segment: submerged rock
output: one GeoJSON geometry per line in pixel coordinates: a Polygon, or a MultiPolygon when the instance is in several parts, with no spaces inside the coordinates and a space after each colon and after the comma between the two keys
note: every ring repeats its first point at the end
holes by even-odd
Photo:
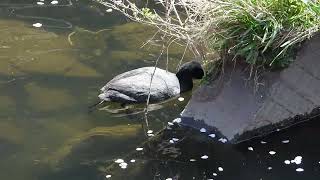
{"type": "Polygon", "coordinates": [[[320,63],[319,59],[320,53],[320,35],[318,35],[304,44],[298,53],[295,62],[285,69],[281,71],[271,72],[265,72],[256,82],[248,81],[249,75],[245,66],[239,65],[226,67],[223,75],[210,83],[199,88],[190,101],[182,113],[182,123],[188,126],[200,128],[206,125],[213,128],[234,143],[272,132],[306,120],[311,116],[318,115],[320,103],[320,63]]]}

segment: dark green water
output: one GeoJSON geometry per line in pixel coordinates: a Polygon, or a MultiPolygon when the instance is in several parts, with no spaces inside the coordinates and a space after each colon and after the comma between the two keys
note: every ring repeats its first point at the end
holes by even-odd
{"type": "MultiPolygon", "coordinates": [[[[320,132],[320,124],[317,120],[273,134],[267,137],[238,145],[224,144],[194,130],[175,127],[171,130],[162,131],[156,138],[150,139],[145,134],[146,124],[143,114],[129,115],[123,114],[119,116],[103,110],[99,110],[89,113],[87,108],[96,102],[100,87],[114,76],[125,71],[144,66],[153,66],[161,47],[153,46],[140,47],[154,32],[149,28],[127,21],[115,13],[106,13],[104,8],[87,0],[72,1],[60,0],[58,4],[53,6],[46,0],[42,6],[37,6],[35,0],[1,0],[0,7],[0,180],[95,180],[106,179],[106,175],[112,175],[110,179],[146,180],[155,179],[225,179],[261,180],[306,179],[320,179],[320,142],[318,136],[320,132]],[[302,164],[285,165],[284,161],[293,159],[297,156],[302,156],[302,164]],[[125,170],[113,162],[119,158],[123,159],[129,164],[125,170]],[[179,138],[178,142],[171,144],[169,140],[174,137],[179,138]],[[42,23],[42,28],[32,27],[36,23],[42,23]],[[144,151],[136,151],[136,147],[143,147],[144,151]],[[304,172],[297,172],[296,168],[303,168],[304,172]],[[270,155],[268,151],[275,151],[276,155],[270,155]],[[285,144],[281,141],[290,139],[289,143],[285,144]],[[253,147],[254,151],[249,151],[247,147],[253,147]],[[206,154],[208,159],[201,159],[206,154]],[[219,167],[223,167],[223,171],[219,171],[219,167]],[[189,162],[193,158],[196,162],[189,162]],[[261,144],[262,140],[268,143],[261,144]],[[134,163],[129,161],[135,159],[134,163]]],[[[175,99],[163,105],[161,109],[150,112],[148,116],[149,128],[156,133],[178,116],[190,97],[190,93],[182,95],[186,101],[180,102],[175,99]]],[[[181,56],[184,48],[175,46],[170,49],[169,70],[174,71],[181,56]]],[[[162,68],[165,63],[165,56],[160,63],[162,68]]]]}
{"type": "MultiPolygon", "coordinates": [[[[80,166],[84,163],[111,161],[128,153],[146,139],[142,125],[144,121],[142,115],[134,115],[122,117],[117,117],[103,110],[88,113],[88,107],[96,102],[100,87],[117,74],[143,66],[153,66],[157,55],[160,51],[156,48],[151,49],[141,49],[142,44],[154,32],[146,27],[132,23],[128,23],[113,13],[106,13],[96,5],[86,1],[59,1],[59,5],[53,6],[46,0],[44,6],[36,6],[36,1],[0,1],[1,14],[0,21],[0,142],[0,179],[24,180],[43,179],[55,179],[55,175],[62,179],[83,179],[99,177],[99,172],[91,169],[95,169],[95,163],[91,166],[80,166]],[[42,28],[32,27],[36,23],[42,23],[42,28]]],[[[162,128],[164,123],[179,115],[185,103],[175,100],[161,110],[149,113],[150,129],[156,131],[162,128]]],[[[175,58],[180,57],[180,52],[173,52],[175,58]]],[[[175,69],[175,64],[171,63],[171,70],[175,69]]]]}

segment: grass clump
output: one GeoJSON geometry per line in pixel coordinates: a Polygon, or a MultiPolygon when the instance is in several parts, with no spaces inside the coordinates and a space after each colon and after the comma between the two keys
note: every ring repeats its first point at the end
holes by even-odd
{"type": "Polygon", "coordinates": [[[156,8],[150,9],[147,7],[137,7],[134,2],[127,0],[95,0],[120,12],[129,18],[135,21],[153,26],[158,28],[158,33],[163,35],[161,40],[181,43],[187,46],[195,55],[204,59],[209,59],[208,54],[217,53],[223,56],[227,55],[243,61],[250,65],[258,67],[267,67],[271,68],[286,67],[290,62],[293,56],[294,49],[303,41],[309,38],[320,30],[320,0],[180,0],[170,1],[156,0],[156,8]]]}
{"type": "Polygon", "coordinates": [[[283,67],[287,66],[292,58],[293,51],[299,43],[310,37],[319,30],[320,20],[320,3],[318,2],[304,0],[234,0],[233,3],[229,3],[224,6],[225,12],[221,12],[221,16],[226,17],[215,25],[218,33],[213,33],[208,41],[215,50],[227,50],[228,53],[243,58],[248,64],[255,65],[262,65],[272,67],[283,67]]]}

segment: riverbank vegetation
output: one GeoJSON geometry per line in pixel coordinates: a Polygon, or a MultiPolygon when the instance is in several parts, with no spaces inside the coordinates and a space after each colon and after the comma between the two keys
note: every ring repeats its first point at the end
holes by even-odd
{"type": "Polygon", "coordinates": [[[309,38],[320,30],[320,0],[173,0],[149,2],[142,6],[135,5],[134,1],[126,0],[95,0],[109,8],[119,11],[131,20],[156,27],[158,30],[156,35],[150,38],[160,37],[167,46],[176,43],[184,45],[193,52],[196,57],[200,57],[206,60],[212,60],[209,58],[222,59],[221,57],[229,56],[233,60],[240,60],[254,67],[280,68],[285,67],[292,61],[294,54],[294,50],[298,47],[300,43],[309,38]]]}

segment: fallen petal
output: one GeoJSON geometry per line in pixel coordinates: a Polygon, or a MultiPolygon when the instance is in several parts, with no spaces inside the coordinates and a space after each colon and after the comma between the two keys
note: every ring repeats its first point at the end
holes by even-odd
{"type": "Polygon", "coordinates": [[[32,26],[39,28],[43,26],[42,25],[41,23],[34,23],[32,26]]]}
{"type": "Polygon", "coordinates": [[[117,163],[123,163],[125,161],[122,159],[118,159],[113,162],[117,163]]]}
{"type": "Polygon", "coordinates": [[[270,156],[271,155],[275,155],[277,153],[274,151],[269,151],[270,156]]]}
{"type": "Polygon", "coordinates": [[[305,170],[302,168],[297,168],[296,171],[299,172],[303,172],[305,170]]]}
{"type": "Polygon", "coordinates": [[[288,165],[291,164],[290,160],[285,160],[284,163],[288,165]]]}
{"type": "Polygon", "coordinates": [[[289,143],[291,141],[289,140],[283,140],[282,143],[285,144],[289,143]]]}
{"type": "Polygon", "coordinates": [[[111,178],[111,175],[106,175],[105,177],[108,179],[109,178],[111,178]]]}
{"type": "Polygon", "coordinates": [[[181,123],[181,118],[177,118],[172,121],[174,123],[181,123]]]}
{"type": "Polygon", "coordinates": [[[202,157],[201,155],[201,159],[208,159],[208,156],[207,155],[203,155],[202,157]]]}
{"type": "Polygon", "coordinates": [[[54,4],[53,5],[60,3],[56,0],[54,0],[50,2],[52,3],[50,4],[54,4]]]}

